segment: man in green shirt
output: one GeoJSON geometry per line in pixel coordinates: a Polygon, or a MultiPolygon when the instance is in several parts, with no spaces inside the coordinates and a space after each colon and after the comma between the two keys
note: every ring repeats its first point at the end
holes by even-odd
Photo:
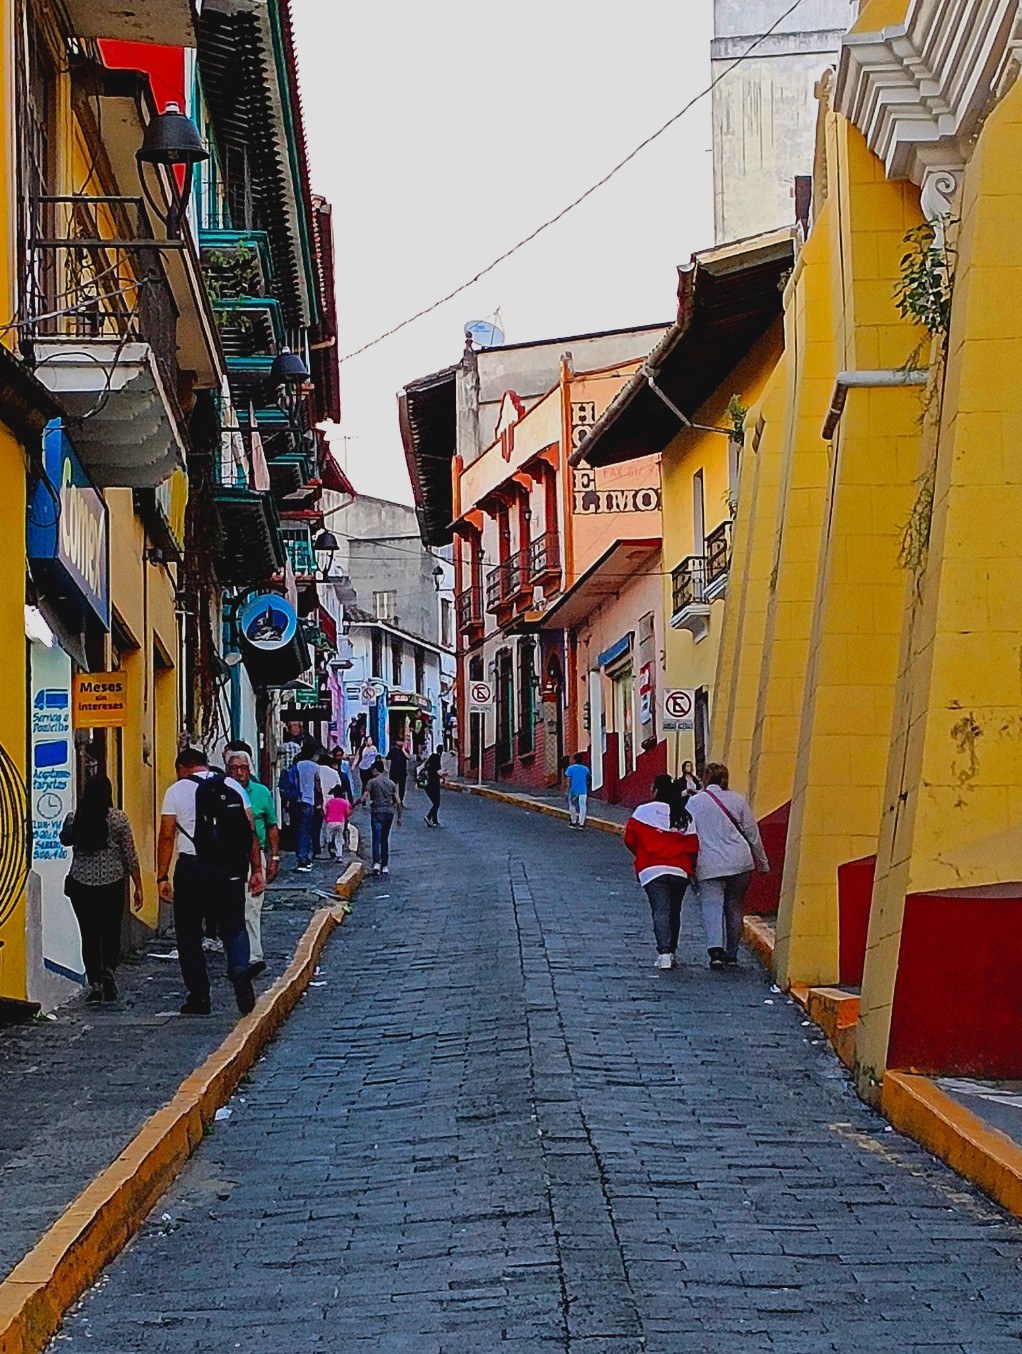
{"type": "MultiPolygon", "coordinates": [[[[278,827],[274,800],[271,791],[254,777],[251,757],[248,751],[233,749],[227,753],[226,773],[241,784],[248,794],[251,806],[255,831],[265,859],[265,881],[267,885],[277,877],[280,861],[278,827]]],[[[249,939],[251,962],[249,972],[252,978],[266,970],[261,943],[261,923],[262,893],[254,895],[246,890],[245,921],[249,939]]]]}

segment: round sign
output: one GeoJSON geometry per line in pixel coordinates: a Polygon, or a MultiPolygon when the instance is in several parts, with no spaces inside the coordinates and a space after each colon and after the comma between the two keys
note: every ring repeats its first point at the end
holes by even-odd
{"type": "Polygon", "coordinates": [[[281,594],[270,592],[257,594],[247,599],[238,612],[237,625],[241,638],[253,648],[265,651],[279,650],[293,640],[298,627],[298,617],[290,601],[281,594]]]}
{"type": "Polygon", "coordinates": [[[470,685],[469,697],[472,704],[477,705],[488,705],[492,703],[493,697],[493,693],[491,685],[484,681],[473,681],[470,685]]]}
{"type": "Polygon", "coordinates": [[[665,700],[665,714],[672,719],[686,719],[691,717],[693,713],[693,701],[690,691],[683,689],[676,689],[667,693],[665,700]]]}

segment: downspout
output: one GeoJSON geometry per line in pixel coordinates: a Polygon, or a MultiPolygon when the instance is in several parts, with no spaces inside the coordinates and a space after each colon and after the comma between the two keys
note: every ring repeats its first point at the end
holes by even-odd
{"type": "Polygon", "coordinates": [[[823,427],[822,436],[825,441],[831,441],[844,410],[849,390],[854,389],[919,387],[927,385],[929,369],[882,369],[878,370],[842,371],[837,374],[833,398],[823,427]]]}
{"type": "Polygon", "coordinates": [[[678,419],[687,428],[699,431],[717,433],[733,438],[736,432],[735,427],[730,429],[696,423],[688,418],[656,383],[656,378],[660,373],[645,364],[640,370],[640,375],[644,376],[648,386],[653,392],[678,419]]]}

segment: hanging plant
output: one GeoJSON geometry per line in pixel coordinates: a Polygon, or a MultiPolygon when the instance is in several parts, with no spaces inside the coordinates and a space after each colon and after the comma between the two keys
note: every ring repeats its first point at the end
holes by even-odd
{"type": "Polygon", "coordinates": [[[930,335],[946,339],[950,326],[956,250],[948,242],[948,221],[921,224],[905,234],[904,242],[911,247],[902,258],[900,268],[901,276],[894,289],[896,305],[901,316],[924,328],[930,335]]]}

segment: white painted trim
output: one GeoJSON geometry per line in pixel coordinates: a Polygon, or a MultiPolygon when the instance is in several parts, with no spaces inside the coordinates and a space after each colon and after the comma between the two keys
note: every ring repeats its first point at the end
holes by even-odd
{"type": "Polygon", "coordinates": [[[933,220],[948,210],[982,122],[1017,77],[1022,43],[1020,0],[909,0],[904,24],[873,32],[849,32],[843,40],[835,92],[835,108],[861,129],[871,150],[882,160],[890,178],[911,180],[926,189],[925,209],[933,220]]]}

